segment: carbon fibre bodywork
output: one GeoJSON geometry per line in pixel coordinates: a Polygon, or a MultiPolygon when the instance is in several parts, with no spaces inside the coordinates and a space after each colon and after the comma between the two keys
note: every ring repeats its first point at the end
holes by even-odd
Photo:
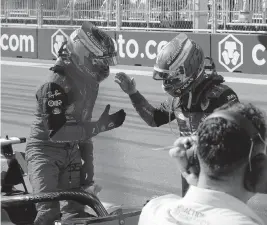
{"type": "Polygon", "coordinates": [[[27,224],[33,224],[36,214],[36,209],[34,204],[40,202],[54,201],[67,200],[74,200],[84,205],[89,206],[92,212],[88,213],[88,216],[80,218],[73,218],[66,221],[55,221],[54,224],[57,225],[66,225],[89,224],[106,224],[111,225],[115,224],[124,225],[134,225],[138,224],[139,216],[141,212],[141,209],[133,208],[130,207],[128,208],[117,206],[110,206],[106,208],[97,197],[92,194],[85,192],[50,192],[52,193],[32,194],[21,194],[9,196],[2,196],[1,201],[2,209],[1,207],[2,215],[2,224],[14,224],[18,225],[27,224]]]}
{"type": "Polygon", "coordinates": [[[66,221],[55,221],[54,224],[58,225],[85,224],[118,225],[134,225],[138,224],[139,217],[142,207],[138,208],[129,207],[118,205],[108,204],[101,202],[97,196],[92,193],[85,192],[80,190],[74,191],[53,192],[36,194],[29,194],[23,178],[23,176],[27,175],[24,161],[24,153],[19,154],[15,154],[12,148],[12,144],[17,144],[25,142],[25,138],[10,138],[0,138],[1,148],[1,173],[1,224],[6,225],[26,225],[34,224],[34,221],[37,214],[35,203],[56,201],[71,200],[75,201],[85,206],[86,210],[86,214],[81,217],[83,218],[73,218],[66,221]],[[14,186],[22,183],[25,191],[17,190],[14,186]]]}

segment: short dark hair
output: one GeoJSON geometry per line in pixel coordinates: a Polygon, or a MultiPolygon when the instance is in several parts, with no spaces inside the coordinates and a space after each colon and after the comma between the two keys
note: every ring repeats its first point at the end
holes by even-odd
{"type": "MultiPolygon", "coordinates": [[[[212,118],[203,122],[200,126],[198,132],[198,137],[199,141],[198,146],[198,154],[202,162],[209,168],[210,176],[215,178],[221,176],[227,175],[237,168],[248,159],[251,146],[250,136],[236,124],[221,118],[212,118]]],[[[265,114],[261,110],[250,103],[247,104],[243,103],[237,103],[233,105],[226,105],[217,109],[218,110],[227,110],[241,114],[251,121],[264,140],[266,137],[266,127],[265,114]]],[[[255,140],[256,143],[259,140],[255,140]]]]}

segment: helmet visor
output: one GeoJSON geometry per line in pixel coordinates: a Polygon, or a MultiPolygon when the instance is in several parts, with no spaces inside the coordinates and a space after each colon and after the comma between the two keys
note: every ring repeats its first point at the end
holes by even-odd
{"type": "Polygon", "coordinates": [[[164,70],[157,67],[155,64],[153,74],[153,79],[158,80],[166,80],[164,81],[171,80],[176,80],[176,82],[182,82],[186,79],[186,75],[184,66],[181,66],[178,68],[179,69],[174,71],[170,70],[164,70]]]}
{"type": "Polygon", "coordinates": [[[99,64],[102,64],[110,66],[116,66],[118,63],[117,57],[117,53],[116,52],[108,56],[98,57],[96,57],[93,59],[99,62],[99,64]]]}

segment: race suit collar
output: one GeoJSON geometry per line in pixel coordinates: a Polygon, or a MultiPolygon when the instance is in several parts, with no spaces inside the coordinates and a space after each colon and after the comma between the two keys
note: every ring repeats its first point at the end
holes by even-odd
{"type": "Polygon", "coordinates": [[[190,186],[190,187],[183,199],[186,202],[192,202],[201,204],[208,205],[218,208],[223,208],[237,212],[250,218],[258,224],[264,224],[264,223],[260,217],[251,209],[245,203],[234,197],[226,193],[218,191],[207,189],[201,188],[194,186],[190,186]]]}
{"type": "Polygon", "coordinates": [[[65,72],[64,63],[61,57],[59,57],[56,61],[54,66],[49,69],[50,70],[56,73],[64,74],[65,72]]]}

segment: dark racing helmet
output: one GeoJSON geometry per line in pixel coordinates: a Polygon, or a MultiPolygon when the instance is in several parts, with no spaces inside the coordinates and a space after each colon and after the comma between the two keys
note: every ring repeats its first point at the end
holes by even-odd
{"type": "Polygon", "coordinates": [[[62,47],[59,52],[59,56],[64,60],[75,67],[77,71],[75,72],[81,75],[86,79],[88,77],[92,78],[99,83],[109,76],[109,66],[113,66],[117,64],[117,54],[114,43],[111,37],[103,31],[89,22],[84,22],[82,26],[74,31],[70,36],[67,41],[62,47]]]}
{"type": "Polygon", "coordinates": [[[190,91],[195,80],[204,73],[205,59],[203,51],[199,45],[194,41],[188,38],[187,34],[181,33],[165,45],[159,53],[157,57],[156,63],[154,66],[153,79],[158,80],[163,80],[163,87],[164,91],[174,97],[180,97],[190,91]]]}

